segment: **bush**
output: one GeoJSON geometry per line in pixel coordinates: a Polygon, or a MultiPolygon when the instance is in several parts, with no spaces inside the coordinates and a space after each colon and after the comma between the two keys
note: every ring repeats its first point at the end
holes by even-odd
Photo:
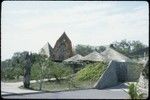
{"type": "Polygon", "coordinates": [[[34,63],[31,68],[31,79],[39,80],[41,78],[46,78],[50,79],[51,78],[55,78],[59,80],[60,79],[63,77],[65,77],[71,74],[72,72],[71,68],[67,66],[65,66],[65,65],[61,63],[57,63],[50,60],[45,60],[42,65],[41,67],[38,63],[34,63]],[[42,66],[44,66],[43,70],[42,71],[42,66]]]}
{"type": "Polygon", "coordinates": [[[31,79],[34,80],[39,80],[40,79],[41,71],[41,66],[40,68],[39,64],[36,63],[32,65],[31,70],[31,79]]]}
{"type": "Polygon", "coordinates": [[[62,79],[60,78],[65,77],[72,74],[73,73],[70,67],[66,66],[65,65],[61,63],[56,63],[51,61],[48,63],[52,63],[46,67],[49,69],[49,73],[48,71],[49,75],[50,75],[55,78],[56,78],[57,81],[59,81],[59,79],[62,79]]]}
{"type": "Polygon", "coordinates": [[[128,94],[129,94],[131,99],[142,99],[143,98],[143,94],[139,94],[138,91],[139,93],[137,86],[137,84],[131,83],[133,84],[129,84],[128,89],[129,89],[128,94]]]}
{"type": "Polygon", "coordinates": [[[86,65],[85,68],[84,68],[77,72],[76,77],[75,75],[75,80],[80,81],[87,81],[87,80],[91,81],[95,81],[99,79],[99,78],[105,70],[106,68],[106,63],[100,62],[99,63],[95,63],[86,65]]]}

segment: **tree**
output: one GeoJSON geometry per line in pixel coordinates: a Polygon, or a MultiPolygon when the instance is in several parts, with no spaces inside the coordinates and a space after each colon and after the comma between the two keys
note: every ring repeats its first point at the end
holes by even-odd
{"type": "Polygon", "coordinates": [[[57,63],[52,61],[51,59],[47,58],[43,55],[36,55],[36,56],[35,58],[35,54],[32,61],[34,60],[34,64],[32,65],[31,72],[31,78],[33,79],[40,80],[39,85],[39,90],[42,90],[43,79],[48,78],[48,79],[55,78],[58,83],[60,83],[60,79],[62,79],[62,77],[69,75],[70,75],[71,71],[71,68],[68,67],[63,65],[64,64],[57,63]]]}
{"type": "Polygon", "coordinates": [[[4,73],[6,73],[4,75],[6,76],[4,76],[6,80],[9,79],[7,80],[14,79],[15,79],[15,77],[14,73],[13,68],[7,68],[4,73]]]}
{"type": "Polygon", "coordinates": [[[84,56],[94,51],[94,49],[92,49],[92,47],[88,45],[77,45],[75,50],[77,54],[79,54],[83,56],[84,56]]]}
{"type": "Polygon", "coordinates": [[[1,65],[3,66],[1,68],[3,73],[0,75],[4,74],[3,77],[4,75],[4,79],[10,79],[8,80],[13,79],[19,79],[19,76],[23,76],[23,67],[24,69],[23,64],[23,60],[21,59],[22,57],[22,53],[21,52],[18,52],[14,53],[13,57],[10,59],[4,61],[3,60],[1,65]],[[11,71],[11,73],[7,73],[10,71],[11,71]]]}
{"type": "Polygon", "coordinates": [[[11,70],[12,72],[12,64],[10,63],[12,63],[11,59],[7,59],[7,60],[1,62],[1,78],[2,80],[9,79],[13,79],[15,77],[11,75],[8,74],[12,74],[11,70]]]}
{"type": "Polygon", "coordinates": [[[103,46],[99,46],[97,50],[95,47],[95,51],[99,52],[100,53],[102,52],[107,48],[103,46]]]}
{"type": "Polygon", "coordinates": [[[122,53],[126,55],[128,55],[131,51],[131,42],[126,40],[122,40],[121,42],[117,42],[117,41],[113,43],[113,48],[122,53]]]}
{"type": "Polygon", "coordinates": [[[103,46],[97,46],[83,45],[77,45],[75,49],[75,51],[76,53],[81,55],[84,56],[89,55],[87,54],[94,52],[92,51],[96,51],[100,53],[102,52],[107,48],[103,46]]]}
{"type": "Polygon", "coordinates": [[[62,79],[62,78],[67,76],[71,74],[72,72],[73,74],[73,72],[69,66],[65,66],[65,65],[59,63],[53,62],[49,59],[48,59],[46,63],[46,72],[47,70],[46,74],[47,76],[53,78],[51,77],[55,78],[58,83],[60,83],[60,79],[62,79]]]}
{"type": "Polygon", "coordinates": [[[31,79],[33,79],[37,81],[40,80],[39,85],[39,90],[43,89],[42,88],[43,79],[47,77],[44,76],[46,76],[45,69],[43,69],[45,66],[46,61],[47,57],[46,55],[40,54],[32,53],[32,57],[31,62],[32,62],[31,73],[31,79]]]}
{"type": "MultiPolygon", "coordinates": [[[[147,46],[143,44],[139,41],[132,41],[122,40],[121,42],[117,42],[117,41],[113,43],[112,43],[111,47],[118,51],[118,52],[122,53],[127,56],[131,57],[131,52],[132,53],[138,50],[143,49],[147,46]]],[[[138,57],[138,55],[132,55],[134,57],[138,57]]]]}
{"type": "Polygon", "coordinates": [[[23,53],[17,52],[15,53],[14,53],[13,57],[11,59],[12,63],[11,63],[13,68],[14,74],[17,79],[19,79],[19,76],[23,76],[24,68],[24,64],[23,66],[24,59],[21,58],[23,57],[22,54],[23,53]]]}
{"type": "Polygon", "coordinates": [[[139,41],[133,41],[131,45],[132,47],[132,52],[134,52],[138,50],[142,49],[146,47],[147,46],[143,44],[139,41]]]}

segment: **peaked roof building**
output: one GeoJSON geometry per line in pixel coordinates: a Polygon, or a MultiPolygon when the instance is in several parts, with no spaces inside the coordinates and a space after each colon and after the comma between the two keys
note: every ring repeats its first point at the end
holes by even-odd
{"type": "Polygon", "coordinates": [[[54,51],[52,59],[55,61],[62,61],[73,56],[72,44],[70,39],[68,37],[65,32],[64,32],[58,40],[57,40],[53,50],[53,53],[54,51]]]}
{"type": "Polygon", "coordinates": [[[103,56],[99,53],[95,51],[91,53],[82,58],[83,61],[104,61],[105,60],[103,56]]]}
{"type": "Polygon", "coordinates": [[[121,62],[131,62],[131,59],[120,53],[113,49],[109,47],[106,47],[106,50],[101,53],[103,56],[103,58],[104,56],[106,60],[109,61],[113,60],[121,62]]]}
{"type": "Polygon", "coordinates": [[[69,58],[63,61],[68,62],[78,62],[79,61],[84,57],[78,54],[77,54],[75,55],[74,56],[69,58]]]}
{"type": "Polygon", "coordinates": [[[47,42],[40,50],[39,54],[43,54],[47,56],[47,57],[51,57],[53,52],[53,49],[49,43],[47,42]]]}

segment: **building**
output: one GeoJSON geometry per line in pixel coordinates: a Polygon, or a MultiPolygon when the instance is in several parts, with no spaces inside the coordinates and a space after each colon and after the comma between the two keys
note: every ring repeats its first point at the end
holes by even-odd
{"type": "Polygon", "coordinates": [[[73,56],[72,44],[70,39],[68,37],[65,32],[64,32],[58,40],[57,40],[53,50],[53,55],[52,59],[55,61],[62,61],[73,56]]]}

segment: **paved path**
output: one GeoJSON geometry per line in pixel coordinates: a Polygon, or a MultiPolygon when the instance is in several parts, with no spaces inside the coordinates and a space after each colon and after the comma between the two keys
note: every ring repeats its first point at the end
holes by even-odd
{"type": "Polygon", "coordinates": [[[4,98],[12,98],[16,99],[14,98],[31,99],[129,99],[129,95],[123,90],[114,91],[113,89],[103,90],[93,89],[89,89],[87,90],[83,90],[71,91],[63,92],[47,93],[39,93],[29,94],[19,95],[7,96],[2,97],[4,98]]]}
{"type": "MultiPolygon", "coordinates": [[[[98,90],[99,89],[94,89],[78,90],[74,91],[60,92],[48,92],[44,93],[44,92],[30,90],[17,88],[21,85],[23,85],[23,83],[22,82],[10,83],[5,83],[1,82],[2,87],[1,90],[2,92],[0,93],[3,93],[2,97],[5,98],[22,98],[29,99],[34,98],[32,99],[36,98],[35,99],[41,98],[42,99],[46,98],[51,99],[72,99],[70,98],[75,99],[73,98],[78,99],[128,99],[129,97],[129,95],[124,91],[126,88],[126,84],[122,84],[108,89],[98,90]],[[8,95],[9,94],[14,94],[12,95],[8,95]],[[6,94],[7,94],[7,95],[3,95],[6,94]]],[[[31,83],[34,82],[36,81],[31,81],[31,83]]]]}
{"type": "MultiPolygon", "coordinates": [[[[1,95],[5,95],[16,94],[29,93],[33,93],[40,92],[42,91],[37,91],[26,89],[22,89],[18,87],[23,86],[23,82],[2,82],[1,80],[1,95]]],[[[29,82],[32,83],[36,82],[36,80],[32,80],[32,81],[29,82]]],[[[55,78],[51,78],[51,80],[55,80],[55,78]]],[[[46,81],[49,79],[45,79],[42,81],[46,81]]]]}
{"type": "MultiPolygon", "coordinates": [[[[32,92],[30,93],[34,92],[38,92],[40,91],[36,91],[24,89],[18,88],[23,85],[23,82],[7,83],[1,82],[1,95],[5,95],[14,94],[27,93],[28,93],[32,92]]],[[[33,80],[32,82],[34,82],[33,80]]]]}

